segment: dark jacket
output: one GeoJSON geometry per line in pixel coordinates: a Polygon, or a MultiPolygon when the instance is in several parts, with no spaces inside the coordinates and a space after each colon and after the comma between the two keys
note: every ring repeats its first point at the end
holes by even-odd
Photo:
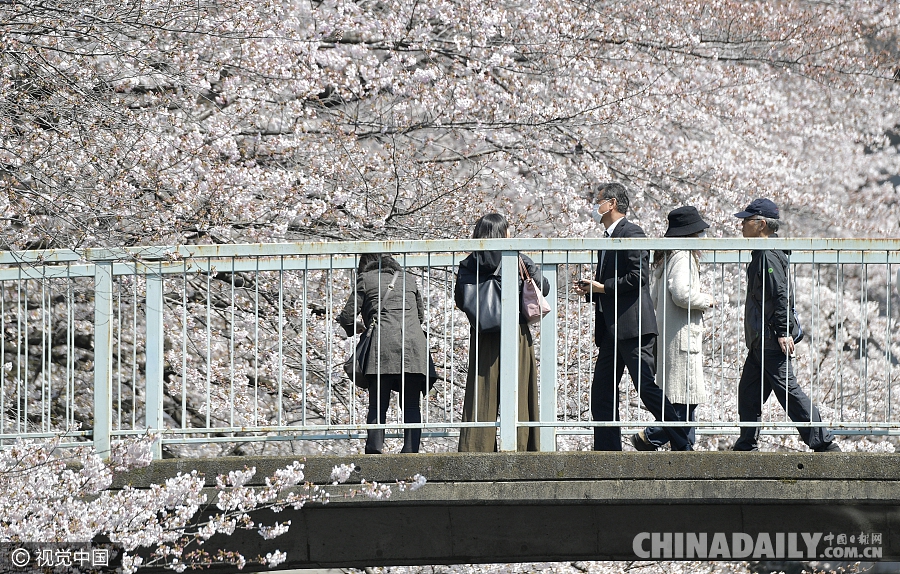
{"type": "Polygon", "coordinates": [[[366,375],[383,374],[421,374],[434,376],[433,368],[429,369],[429,352],[422,324],[425,320],[424,308],[415,277],[399,269],[386,268],[381,270],[377,268],[359,274],[355,291],[349,298],[337,319],[349,336],[355,332],[356,314],[361,313],[366,328],[371,324],[384,297],[384,308],[373,332],[372,343],[366,370],[366,375]],[[398,274],[393,290],[387,291],[395,272],[398,274]]]}
{"type": "Polygon", "coordinates": [[[745,339],[748,349],[758,349],[762,340],[764,349],[780,349],[777,338],[797,334],[799,328],[793,313],[794,303],[794,296],[790,281],[788,269],[790,252],[779,250],[754,250],[747,268],[747,293],[744,318],[745,339]]]}
{"type": "MultiPolygon", "coordinates": [[[[478,251],[470,254],[460,263],[454,293],[455,301],[458,308],[463,309],[467,308],[467,299],[474,300],[476,290],[471,287],[486,280],[495,280],[499,283],[502,255],[500,251],[478,251]]],[[[529,274],[542,291],[545,296],[549,293],[550,287],[549,282],[542,275],[538,266],[528,256],[520,254],[529,274]]],[[[517,274],[519,278],[518,283],[518,293],[521,294],[523,285],[521,274],[517,274]]],[[[527,323],[520,311],[519,323],[527,323]]]]}
{"type": "MultiPolygon", "coordinates": [[[[594,280],[604,285],[605,293],[590,293],[585,297],[595,302],[595,343],[599,346],[605,333],[620,339],[634,338],[643,335],[658,335],[656,318],[649,287],[650,272],[649,267],[649,252],[645,250],[609,250],[606,257],[602,260],[602,251],[598,251],[598,261],[603,260],[602,265],[598,265],[594,280]]],[[[612,238],[646,237],[642,228],[624,218],[613,229],[612,238]]]]}

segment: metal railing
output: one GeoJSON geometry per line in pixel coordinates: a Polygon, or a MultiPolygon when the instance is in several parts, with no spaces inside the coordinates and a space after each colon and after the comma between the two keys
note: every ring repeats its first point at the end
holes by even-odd
{"type": "Polygon", "coordinates": [[[754,248],[790,249],[797,304],[807,336],[794,363],[800,385],[821,409],[824,422],[795,424],[770,400],[760,425],[769,433],[791,435],[795,426],[828,426],[841,434],[900,435],[898,378],[895,265],[900,263],[900,240],[776,239],[542,239],[339,242],[0,252],[0,326],[5,340],[0,352],[0,442],[66,433],[73,442],[91,440],[100,453],[108,450],[111,441],[150,431],[162,433],[162,443],[173,448],[256,441],[341,440],[360,437],[367,429],[421,427],[435,449],[455,449],[455,437],[463,426],[498,426],[498,450],[515,450],[517,426],[538,427],[543,451],[572,447],[596,425],[639,428],[653,422],[625,381],[619,422],[591,422],[589,400],[594,357],[594,310],[571,289],[574,279],[594,276],[598,249],[698,249],[703,252],[701,282],[718,304],[704,314],[703,365],[710,400],[698,409],[699,434],[729,436],[750,423],[738,423],[735,392],[745,351],[742,326],[746,266],[754,248]],[[395,408],[387,425],[365,425],[366,393],[355,388],[340,368],[355,344],[340,331],[334,319],[353,289],[358,258],[362,253],[391,253],[417,282],[426,307],[425,333],[440,378],[423,403],[422,424],[403,424],[395,408]],[[460,415],[465,386],[469,325],[452,300],[456,266],[469,252],[488,249],[502,251],[501,386],[498,423],[463,423],[460,415]],[[552,311],[534,328],[539,387],[539,420],[517,423],[517,252],[529,253],[549,281],[552,311]]]}

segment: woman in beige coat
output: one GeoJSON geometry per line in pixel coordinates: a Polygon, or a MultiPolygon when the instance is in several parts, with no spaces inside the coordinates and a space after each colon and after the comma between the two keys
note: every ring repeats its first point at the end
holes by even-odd
{"type": "MultiPolygon", "coordinates": [[[[681,250],[671,251],[663,250],[655,253],[651,277],[651,295],[656,313],[659,334],[657,338],[657,384],[662,388],[681,420],[694,421],[694,413],[697,405],[707,400],[702,361],[703,312],[714,304],[713,296],[702,292],[699,273],[699,252],[681,250]]],[[[702,237],[710,224],[703,221],[695,207],[686,205],[668,213],[668,227],[665,237],[702,237]]],[[[653,451],[668,442],[668,435],[662,427],[649,427],[631,436],[631,441],[637,450],[653,451]]],[[[690,428],[687,434],[692,446],[695,441],[695,429],[690,428]]]]}

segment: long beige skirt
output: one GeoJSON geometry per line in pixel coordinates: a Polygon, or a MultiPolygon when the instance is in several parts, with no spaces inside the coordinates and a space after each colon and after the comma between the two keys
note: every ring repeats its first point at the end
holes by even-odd
{"type": "MultiPolygon", "coordinates": [[[[463,422],[497,422],[499,409],[499,382],[502,375],[500,364],[500,333],[476,333],[471,330],[468,370],[463,409],[463,422]]],[[[538,396],[536,376],[536,365],[531,332],[527,325],[519,323],[518,358],[518,421],[538,421],[538,396]]],[[[493,427],[467,427],[460,430],[459,452],[497,452],[497,429],[493,427]]],[[[538,427],[517,427],[517,451],[539,451],[538,427]]]]}

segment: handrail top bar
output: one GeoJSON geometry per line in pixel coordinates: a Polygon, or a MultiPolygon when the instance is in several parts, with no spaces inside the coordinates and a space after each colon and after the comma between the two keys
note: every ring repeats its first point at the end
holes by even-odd
{"type": "Polygon", "coordinates": [[[76,250],[64,249],[48,249],[46,250],[12,251],[0,251],[0,264],[38,264],[52,263],[75,262],[83,259],[83,255],[76,250]]]}
{"type": "Polygon", "coordinates": [[[547,238],[465,239],[309,242],[258,244],[189,245],[115,248],[97,248],[0,252],[0,264],[32,264],[72,262],[76,261],[169,260],[203,257],[281,257],[343,255],[367,253],[382,253],[465,252],[486,250],[535,252],[546,251],[624,250],[628,249],[707,250],[735,250],[778,249],[797,251],[900,251],[900,238],[883,239],[861,238],[707,238],[547,238]]]}

